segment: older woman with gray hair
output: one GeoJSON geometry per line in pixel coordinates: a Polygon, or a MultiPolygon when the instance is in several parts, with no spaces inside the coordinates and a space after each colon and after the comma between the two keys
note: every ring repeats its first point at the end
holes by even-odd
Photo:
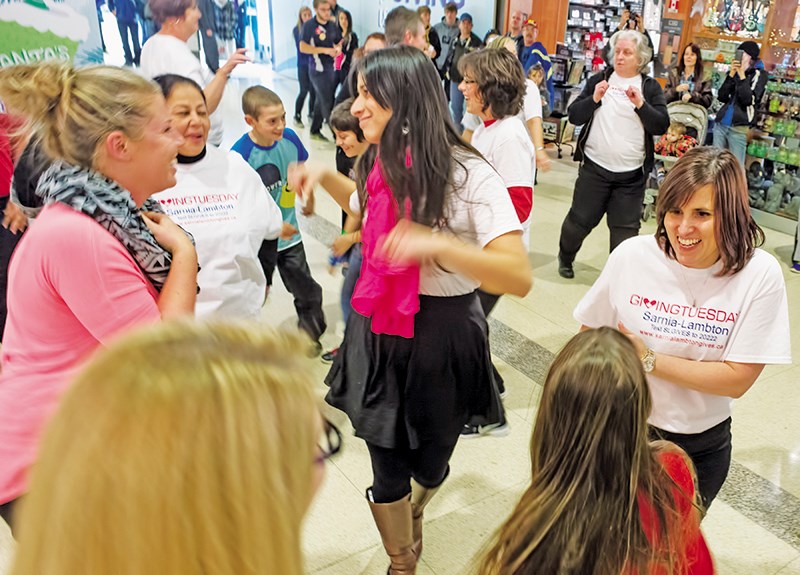
{"type": "Polygon", "coordinates": [[[203,69],[199,60],[192,52],[187,43],[190,38],[197,33],[200,19],[202,15],[196,0],[150,0],[149,5],[155,19],[161,26],[160,31],[149,38],[142,49],[141,60],[141,73],[149,79],[168,74],[174,74],[192,79],[203,88],[208,110],[211,115],[211,131],[208,138],[209,143],[219,147],[223,136],[223,124],[221,114],[215,112],[222,98],[228,78],[236,66],[249,60],[245,55],[245,49],[239,49],[213,74],[203,69]]]}
{"type": "Polygon", "coordinates": [[[663,92],[658,82],[644,73],[652,58],[652,50],[642,34],[633,30],[621,30],[610,38],[610,49],[613,59],[608,69],[590,78],[581,93],[568,109],[570,123],[583,126],[575,150],[574,159],[581,162],[570,209],[562,225],[559,246],[559,275],[569,279],[574,277],[573,262],[585,238],[606,214],[610,234],[610,252],[624,240],[638,235],[642,210],[646,177],[654,165],[654,136],[663,134],[669,126],[669,117],[663,92]]]}

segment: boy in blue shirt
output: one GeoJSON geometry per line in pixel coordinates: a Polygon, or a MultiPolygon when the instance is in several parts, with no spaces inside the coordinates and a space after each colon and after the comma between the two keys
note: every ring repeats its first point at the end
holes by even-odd
{"type": "MultiPolygon", "coordinates": [[[[287,173],[290,163],[307,161],[308,152],[294,131],[286,127],[285,109],[278,95],[262,86],[252,86],[243,93],[242,106],[246,123],[252,128],[233,145],[232,150],[238,152],[261,177],[265,186],[281,209],[285,233],[287,229],[296,232],[288,239],[284,239],[289,234],[283,233],[280,239],[263,242],[258,255],[270,286],[276,265],[287,291],[292,294],[298,318],[298,326],[310,336],[315,345],[315,356],[323,350],[319,339],[327,327],[322,308],[322,289],[312,277],[307,262],[301,235],[297,228],[297,219],[295,209],[295,192],[287,186],[287,173]]],[[[312,206],[306,206],[308,211],[312,211],[312,206]]]]}

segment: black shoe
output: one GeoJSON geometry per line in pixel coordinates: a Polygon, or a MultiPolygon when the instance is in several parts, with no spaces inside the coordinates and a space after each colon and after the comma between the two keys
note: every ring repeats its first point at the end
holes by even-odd
{"type": "Polygon", "coordinates": [[[298,128],[302,129],[305,127],[302,121],[302,119],[300,115],[295,115],[294,118],[294,125],[298,128]]]}
{"type": "Polygon", "coordinates": [[[321,355],[321,362],[328,364],[332,363],[338,353],[339,348],[337,347],[321,355]]]}
{"type": "Polygon", "coordinates": [[[491,424],[486,426],[480,425],[465,424],[460,434],[460,437],[465,439],[482,437],[487,436],[501,437],[506,436],[510,433],[510,427],[507,422],[500,424],[491,424]]]}
{"type": "Polygon", "coordinates": [[[572,264],[564,262],[563,260],[559,258],[559,263],[558,272],[561,277],[568,279],[574,279],[574,272],[572,264]]]}
{"type": "Polygon", "coordinates": [[[312,132],[310,135],[311,139],[314,140],[324,142],[329,142],[329,139],[320,132],[312,132]]]}

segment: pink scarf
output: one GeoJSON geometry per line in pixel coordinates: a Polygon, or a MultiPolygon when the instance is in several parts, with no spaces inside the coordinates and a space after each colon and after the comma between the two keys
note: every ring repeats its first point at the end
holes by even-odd
{"type": "MultiPolygon", "coordinates": [[[[363,260],[360,275],[351,300],[352,308],[365,317],[371,317],[371,330],[376,334],[385,334],[411,338],[414,334],[414,318],[419,309],[419,292],[420,270],[419,265],[399,265],[383,259],[376,255],[376,250],[385,237],[395,226],[398,220],[399,206],[383,176],[379,157],[375,162],[366,181],[366,188],[369,199],[369,213],[364,222],[362,233],[362,246],[363,260]]],[[[406,215],[410,210],[410,200],[406,200],[406,215]]]]}

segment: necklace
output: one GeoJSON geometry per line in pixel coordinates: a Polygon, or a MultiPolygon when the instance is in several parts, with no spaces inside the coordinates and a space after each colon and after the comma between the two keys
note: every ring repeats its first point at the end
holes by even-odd
{"type": "MultiPolygon", "coordinates": [[[[678,266],[680,271],[681,277],[688,291],[691,298],[693,308],[697,308],[697,299],[692,289],[690,284],[687,279],[683,270],[684,266],[679,263],[678,262],[678,266]]],[[[705,286],[711,276],[707,275],[701,286],[701,291],[700,289],[701,296],[704,291],[705,286]]]]}

